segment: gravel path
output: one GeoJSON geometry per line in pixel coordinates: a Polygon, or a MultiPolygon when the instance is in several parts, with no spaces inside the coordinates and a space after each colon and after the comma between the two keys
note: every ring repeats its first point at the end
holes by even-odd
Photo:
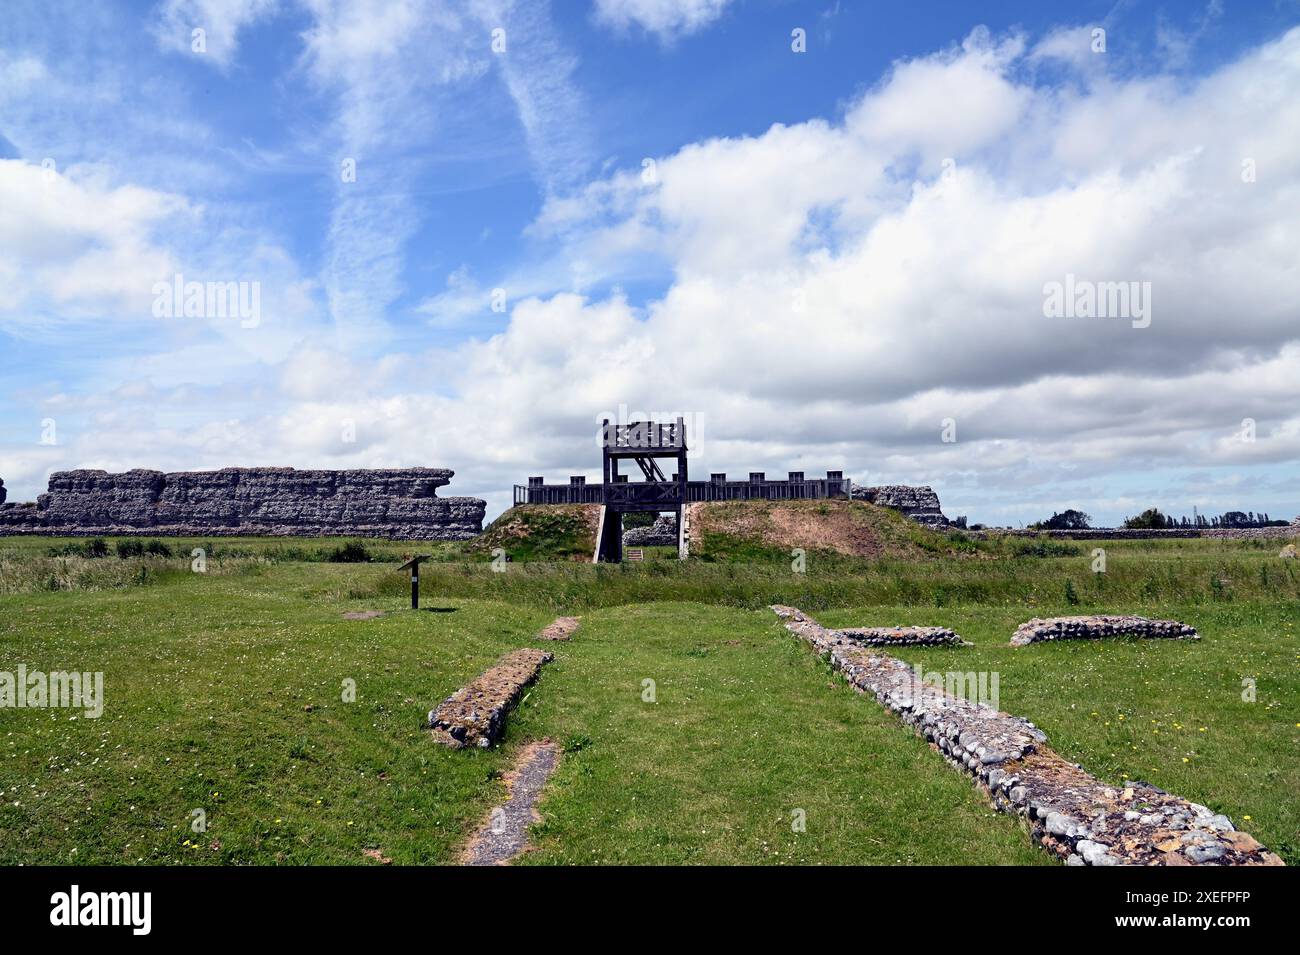
{"type": "Polygon", "coordinates": [[[504,865],[527,849],[528,826],[541,819],[534,808],[544,786],[558,763],[559,747],[547,739],[527,745],[521,753],[515,767],[504,777],[510,794],[504,805],[495,807],[464,850],[463,865],[504,865]]]}

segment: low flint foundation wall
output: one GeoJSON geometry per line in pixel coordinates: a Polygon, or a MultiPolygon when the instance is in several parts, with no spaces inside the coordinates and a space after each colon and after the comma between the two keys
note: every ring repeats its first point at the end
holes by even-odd
{"type": "Polygon", "coordinates": [[[1281,859],[1234,826],[1229,818],[1140,781],[1129,781],[1120,787],[1108,786],[1048,748],[1046,735],[1030,722],[960,698],[916,679],[913,669],[897,659],[864,648],[821,625],[793,607],[772,606],[789,631],[807,642],[857,689],[870,694],[926,738],[952,765],[969,774],[998,810],[1021,817],[1037,843],[1068,865],[1283,865],[1281,859]]]}
{"type": "Polygon", "coordinates": [[[542,666],[553,659],[552,653],[525,647],[506,654],[492,667],[466,686],[456,691],[428,715],[428,727],[437,741],[455,749],[470,747],[488,748],[496,743],[504,731],[506,716],[524,690],[539,674],[542,666]]]}
{"type": "Polygon", "coordinates": [[[1010,641],[1012,646],[1022,646],[1037,642],[1057,640],[1084,640],[1131,636],[1144,638],[1186,639],[1199,640],[1199,635],[1195,629],[1178,621],[1154,619],[1130,615],[1091,615],[1031,619],[1017,628],[1010,641]]]}
{"type": "Polygon", "coordinates": [[[1300,538],[1300,523],[1293,523],[1289,525],[1242,528],[1200,528],[1190,527],[1150,529],[1122,528],[1092,528],[1084,530],[1034,530],[1022,528],[989,528],[964,532],[977,539],[986,539],[992,536],[1027,537],[1047,537],[1055,539],[1098,540],[1184,539],[1203,538],[1237,540],[1270,539],[1289,539],[1300,538]]]}
{"type": "Polygon", "coordinates": [[[833,631],[863,645],[880,646],[924,645],[966,645],[965,641],[953,631],[942,627],[898,626],[892,627],[843,628],[833,631]]]}

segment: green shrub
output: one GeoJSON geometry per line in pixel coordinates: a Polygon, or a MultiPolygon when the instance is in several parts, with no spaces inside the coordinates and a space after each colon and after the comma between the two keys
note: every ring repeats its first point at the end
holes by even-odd
{"type": "Polygon", "coordinates": [[[1071,578],[1065,579],[1064,598],[1067,604],[1074,606],[1079,603],[1079,598],[1071,578]]]}
{"type": "Polygon", "coordinates": [[[115,551],[118,558],[125,559],[134,558],[142,556],[144,552],[144,547],[141,541],[132,538],[118,539],[115,545],[115,551]]]}
{"type": "Polygon", "coordinates": [[[327,561],[334,563],[365,563],[372,561],[372,556],[366,545],[359,541],[349,541],[328,554],[327,561]]]}
{"type": "Polygon", "coordinates": [[[1130,517],[1125,520],[1123,526],[1129,529],[1164,529],[1172,526],[1172,521],[1164,515],[1156,508],[1149,508],[1136,517],[1130,517]]]}
{"type": "Polygon", "coordinates": [[[150,556],[161,557],[172,557],[172,552],[171,547],[162,541],[155,539],[151,539],[144,547],[144,553],[150,556]]]}
{"type": "Polygon", "coordinates": [[[1044,535],[1030,539],[1014,538],[1010,540],[1009,546],[1011,554],[1016,557],[1068,557],[1077,556],[1082,552],[1078,545],[1064,541],[1056,540],[1044,535]]]}

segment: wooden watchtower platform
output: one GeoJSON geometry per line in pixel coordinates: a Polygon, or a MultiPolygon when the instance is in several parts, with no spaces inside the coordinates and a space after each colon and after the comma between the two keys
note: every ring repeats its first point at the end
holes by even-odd
{"type": "Polygon", "coordinates": [[[688,546],[685,510],[687,503],[754,499],[775,500],[849,497],[851,488],[841,471],[828,471],[825,478],[805,479],[803,472],[789,472],[788,479],[768,480],[763,472],[751,472],[747,481],[729,481],[725,473],[711,473],[708,481],[690,481],[688,476],[686,424],[682,416],[672,423],[638,422],[619,424],[603,420],[599,439],[602,447],[603,479],[601,484],[588,484],[584,476],[573,476],[567,485],[546,485],[542,477],[529,477],[527,485],[514,485],[514,504],[601,504],[602,510],[595,560],[614,562],[622,560],[622,515],[632,512],[667,512],[676,515],[679,557],[686,558],[688,546]],[[632,474],[621,473],[621,466],[630,460],[643,480],[631,480],[632,474]],[[673,461],[667,474],[660,462],[673,461]]]}

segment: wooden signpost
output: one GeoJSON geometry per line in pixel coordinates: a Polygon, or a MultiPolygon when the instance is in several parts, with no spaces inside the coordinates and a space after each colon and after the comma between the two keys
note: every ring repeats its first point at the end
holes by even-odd
{"type": "Polygon", "coordinates": [[[411,591],[411,609],[416,610],[419,606],[419,564],[430,559],[432,555],[417,555],[400,567],[398,571],[410,569],[411,591]]]}

